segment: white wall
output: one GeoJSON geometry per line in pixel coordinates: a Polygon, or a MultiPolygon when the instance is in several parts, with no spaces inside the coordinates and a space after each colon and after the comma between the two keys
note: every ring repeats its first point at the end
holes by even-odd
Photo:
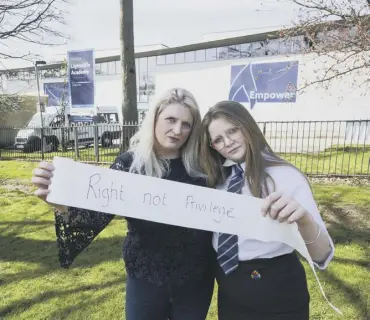
{"type": "MultiPolygon", "coordinates": [[[[311,87],[298,94],[297,103],[257,103],[251,111],[249,105],[245,105],[257,121],[331,120],[370,119],[370,95],[365,95],[369,87],[353,88],[354,78],[360,82],[368,77],[366,70],[360,75],[349,75],[333,81],[328,90],[321,87],[311,87]]],[[[156,94],[160,94],[167,89],[177,86],[185,88],[194,94],[204,114],[209,107],[219,101],[228,99],[230,83],[230,66],[255,62],[294,60],[299,60],[299,73],[298,86],[302,85],[307,81],[314,81],[325,69],[325,59],[311,54],[307,55],[294,55],[283,57],[263,57],[235,60],[227,60],[176,65],[156,66],[156,94]]]]}
{"type": "MultiPolygon", "coordinates": [[[[324,59],[311,55],[297,55],[273,57],[263,57],[235,60],[224,60],[205,62],[156,66],[156,96],[152,98],[152,102],[166,90],[178,86],[183,87],[191,91],[197,99],[204,114],[209,107],[221,100],[227,100],[230,86],[230,65],[247,64],[254,62],[277,61],[299,59],[299,83],[315,80],[318,75],[324,71],[324,59]]],[[[358,81],[368,78],[365,70],[362,75],[349,75],[340,80],[333,81],[329,90],[322,88],[311,87],[304,93],[298,93],[297,103],[257,103],[251,112],[257,121],[338,120],[370,119],[370,87],[354,88],[352,85],[356,76],[358,81]],[[365,95],[368,89],[369,95],[365,95]]],[[[121,105],[122,98],[121,81],[121,75],[96,76],[96,105],[121,105]]],[[[3,80],[3,93],[15,93],[36,92],[36,81],[3,80]]],[[[61,81],[61,79],[52,79],[41,79],[40,86],[42,91],[43,82],[61,81]]],[[[138,103],[138,108],[145,109],[149,107],[149,103],[138,103]]]]}

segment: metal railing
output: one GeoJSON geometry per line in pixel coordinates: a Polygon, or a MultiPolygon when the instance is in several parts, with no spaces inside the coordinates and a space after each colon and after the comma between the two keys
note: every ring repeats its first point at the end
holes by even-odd
{"type": "Polygon", "coordinates": [[[107,164],[113,162],[117,155],[128,148],[130,139],[138,129],[138,125],[132,124],[81,124],[83,125],[45,127],[41,133],[41,128],[36,126],[24,128],[4,127],[0,127],[0,160],[26,160],[31,161],[52,160],[54,156],[68,157],[82,162],[107,164]]]}
{"type": "MultiPolygon", "coordinates": [[[[260,127],[272,149],[285,159],[293,164],[306,174],[318,176],[359,176],[370,177],[370,120],[348,120],[346,121],[299,121],[285,122],[281,121],[269,122],[259,122],[260,127]]],[[[0,127],[0,160],[26,160],[31,161],[52,160],[54,156],[60,156],[72,158],[78,161],[91,163],[108,164],[112,163],[118,154],[128,148],[130,139],[139,127],[135,124],[104,124],[43,128],[44,144],[41,140],[41,127],[14,128],[10,127],[0,127]]]]}
{"type": "Polygon", "coordinates": [[[369,176],[370,172],[370,120],[350,120],[346,121],[307,121],[285,122],[272,122],[258,123],[272,149],[285,159],[293,164],[306,174],[311,175],[340,176],[369,176]]]}

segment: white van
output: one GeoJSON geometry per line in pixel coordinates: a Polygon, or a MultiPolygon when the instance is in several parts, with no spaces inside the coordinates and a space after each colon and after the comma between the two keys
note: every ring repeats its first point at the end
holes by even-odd
{"type": "MultiPolygon", "coordinates": [[[[65,111],[66,118],[64,128],[62,125],[64,116],[61,112],[61,107],[49,107],[42,113],[45,142],[47,147],[52,151],[57,151],[62,141],[63,132],[64,132],[65,142],[68,147],[73,147],[75,144],[75,138],[77,133],[78,145],[87,146],[94,144],[94,124],[96,124],[99,141],[103,147],[109,147],[113,144],[113,140],[120,139],[122,128],[119,119],[118,111],[117,107],[103,106],[99,106],[97,116],[87,115],[71,115],[69,106],[65,111]]],[[[36,112],[28,123],[26,127],[20,130],[16,135],[14,147],[25,152],[32,152],[41,150],[41,119],[40,112],[36,112]]]]}

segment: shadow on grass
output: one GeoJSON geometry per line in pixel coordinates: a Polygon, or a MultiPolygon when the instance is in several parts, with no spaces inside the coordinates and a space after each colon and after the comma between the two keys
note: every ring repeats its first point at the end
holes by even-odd
{"type": "MultiPolygon", "coordinates": [[[[0,235],[0,247],[3,248],[0,252],[0,261],[15,262],[36,263],[43,267],[47,270],[60,268],[57,244],[56,241],[31,239],[27,239],[10,235],[0,235]]],[[[115,236],[113,237],[97,239],[77,257],[72,266],[73,267],[92,267],[103,262],[121,260],[124,236],[115,236]]]]}
{"type": "Polygon", "coordinates": [[[0,286],[9,284],[15,282],[29,280],[36,279],[40,277],[44,276],[53,272],[55,272],[55,268],[41,267],[40,267],[35,270],[34,269],[10,274],[12,275],[7,275],[1,274],[0,277],[0,286]]]}
{"type": "MultiPolygon", "coordinates": [[[[54,225],[54,222],[52,221],[40,221],[29,219],[24,219],[26,220],[18,221],[0,221],[0,226],[3,225],[8,227],[10,226],[15,227],[13,226],[25,227],[30,225],[35,226],[49,226],[54,225]]],[[[20,232],[19,234],[21,234],[20,232]]]]}
{"type": "MultiPolygon", "coordinates": [[[[24,299],[15,301],[4,308],[0,309],[0,316],[4,317],[15,310],[17,310],[17,314],[18,313],[30,308],[34,305],[40,303],[44,303],[49,300],[55,298],[62,298],[69,295],[86,291],[94,291],[113,287],[122,284],[124,281],[124,279],[120,278],[113,281],[110,281],[103,284],[99,283],[94,285],[86,285],[76,288],[68,290],[49,291],[39,294],[36,298],[24,299]]],[[[56,311],[59,317],[64,309],[56,311]]],[[[84,304],[91,304],[94,300],[90,300],[84,304]]],[[[79,308],[80,306],[80,302],[74,307],[79,308]]],[[[99,297],[97,300],[102,301],[103,297],[99,297]]],[[[70,306],[67,310],[71,310],[70,306]]],[[[55,317],[51,317],[52,320],[55,317]]]]}
{"type": "MultiPolygon", "coordinates": [[[[31,233],[35,232],[40,233],[41,233],[48,229],[54,225],[52,221],[37,221],[29,219],[27,220],[20,221],[14,222],[4,221],[0,221],[0,232],[7,236],[8,237],[12,236],[16,237],[17,235],[31,233]]],[[[0,258],[2,253],[0,251],[0,258]]],[[[0,238],[0,244],[1,242],[1,236],[0,238]]]]}
{"type": "MultiPolygon", "coordinates": [[[[90,314],[90,309],[92,305],[101,305],[106,301],[112,297],[108,293],[104,295],[101,295],[97,298],[90,298],[85,300],[87,301],[83,302],[79,302],[79,303],[72,306],[68,306],[64,308],[60,308],[52,313],[48,315],[49,319],[65,319],[69,317],[67,316],[70,316],[72,312],[79,311],[80,313],[83,309],[86,314],[90,314]]],[[[123,292],[122,294],[122,316],[124,313],[123,292]]],[[[104,316],[108,317],[108,314],[104,316]]],[[[122,279],[121,282],[123,283],[122,279]]]]}
{"type": "MultiPolygon", "coordinates": [[[[18,183],[18,185],[14,184],[13,183],[12,188],[2,188],[7,191],[5,194],[5,190],[3,196],[7,198],[8,199],[13,198],[18,200],[20,197],[23,198],[34,195],[33,194],[32,190],[36,189],[31,186],[25,186],[24,184],[18,183]]],[[[17,200],[12,200],[15,201],[17,200]]]]}
{"type": "Polygon", "coordinates": [[[349,259],[337,257],[335,259],[336,264],[337,263],[339,263],[353,265],[367,269],[370,271],[370,261],[368,260],[361,260],[349,259]]]}
{"type": "MultiPolygon", "coordinates": [[[[370,257],[370,251],[369,246],[370,242],[369,213],[368,206],[363,207],[346,205],[340,204],[340,206],[335,203],[335,199],[331,199],[322,205],[328,225],[328,230],[335,244],[351,244],[355,243],[365,250],[365,257],[370,257]]],[[[367,304],[366,297],[355,287],[347,284],[331,272],[326,270],[322,272],[322,276],[327,282],[331,283],[336,290],[343,293],[349,303],[355,306],[361,317],[366,317],[367,313],[367,304]]],[[[370,270],[370,264],[369,260],[361,260],[349,259],[338,257],[334,257],[334,261],[342,264],[353,265],[370,270]]]]}
{"type": "Polygon", "coordinates": [[[323,206],[328,223],[328,230],[335,243],[356,243],[363,247],[369,252],[370,234],[370,229],[368,226],[369,222],[368,212],[367,208],[344,206],[339,207],[334,205],[333,203],[327,203],[323,206]]]}
{"type": "Polygon", "coordinates": [[[364,145],[364,143],[360,143],[357,145],[353,145],[347,146],[341,145],[343,146],[335,146],[329,147],[325,149],[325,152],[331,151],[346,152],[358,152],[362,151],[366,152],[370,151],[370,145],[364,145]]]}
{"type": "Polygon", "coordinates": [[[322,273],[322,277],[325,281],[329,283],[336,289],[335,292],[342,292],[348,302],[353,305],[361,317],[360,319],[366,319],[367,313],[367,305],[366,296],[362,296],[358,289],[356,287],[352,287],[348,285],[343,281],[333,274],[332,272],[327,271],[322,273]]]}

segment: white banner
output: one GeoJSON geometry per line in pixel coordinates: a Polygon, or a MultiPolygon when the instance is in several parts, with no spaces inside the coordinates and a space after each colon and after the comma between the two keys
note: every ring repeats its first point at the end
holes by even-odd
{"type": "Polygon", "coordinates": [[[327,300],[316,274],[312,260],[296,224],[281,223],[261,215],[262,199],[193,185],[119,171],[81,163],[65,158],[55,157],[53,161],[55,169],[47,201],[56,204],[76,207],[118,215],[126,217],[130,217],[179,226],[211,231],[242,235],[249,238],[264,241],[277,241],[287,244],[299,252],[309,263],[319,284],[322,294],[335,311],[342,313],[327,300]]]}

